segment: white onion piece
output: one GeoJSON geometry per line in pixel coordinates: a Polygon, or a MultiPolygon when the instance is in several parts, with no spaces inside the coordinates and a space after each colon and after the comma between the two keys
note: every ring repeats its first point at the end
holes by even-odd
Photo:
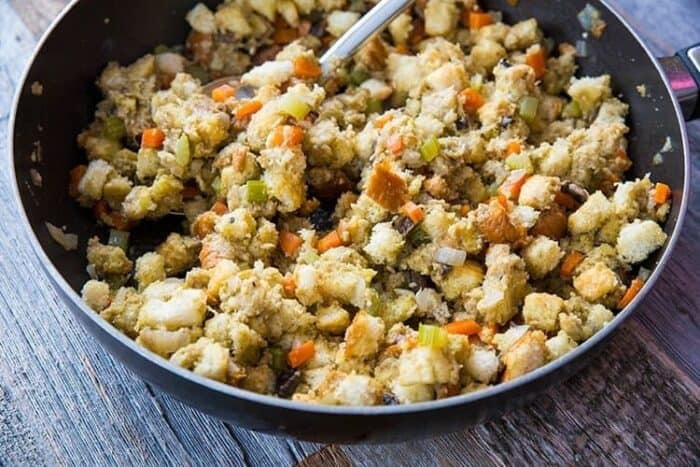
{"type": "Polygon", "coordinates": [[[77,250],[78,245],[78,236],[75,234],[67,233],[58,227],[48,222],[45,222],[48,231],[53,240],[63,247],[67,251],[77,250]]]}
{"type": "Polygon", "coordinates": [[[453,266],[459,266],[463,265],[466,259],[466,252],[462,250],[458,250],[453,248],[447,247],[440,247],[437,251],[434,258],[437,262],[448,265],[453,266]]]}
{"type": "Polygon", "coordinates": [[[577,40],[576,45],[576,56],[584,58],[588,56],[588,46],[586,41],[582,40],[577,40]]]}

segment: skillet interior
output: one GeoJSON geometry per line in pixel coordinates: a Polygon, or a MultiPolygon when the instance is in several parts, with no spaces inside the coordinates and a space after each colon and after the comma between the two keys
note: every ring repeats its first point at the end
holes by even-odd
{"type": "MultiPolygon", "coordinates": [[[[68,169],[85,160],[74,139],[90,121],[99,96],[94,81],[109,60],[127,63],[152,50],[155,45],[182,43],[188,29],[182,18],[195,2],[190,0],[153,0],[146,2],[131,0],[83,0],[74,5],[43,42],[19,91],[14,122],[14,167],[19,196],[30,225],[39,245],[53,266],[75,292],[86,280],[84,250],[88,237],[105,232],[95,226],[91,213],[78,207],[67,195],[68,169]],[[80,235],[79,252],[66,252],[49,237],[44,225],[47,220],[80,235]],[[43,175],[43,188],[36,188],[31,185],[30,168],[35,168],[43,175]],[[33,96],[29,90],[34,80],[43,84],[43,96],[33,96]],[[43,160],[35,165],[30,157],[39,141],[43,160]]],[[[116,353],[143,377],[208,412],[240,422],[243,426],[326,441],[366,439],[376,441],[403,439],[454,430],[495,415],[528,399],[532,392],[572,373],[583,361],[579,356],[605,339],[621,320],[623,316],[571,355],[513,384],[502,386],[482,396],[467,396],[405,408],[361,409],[346,408],[328,409],[273,401],[263,396],[247,396],[242,399],[230,395],[241,392],[227,388],[223,394],[218,383],[205,382],[180,370],[165,369],[126,342],[93,317],[86,307],[75,305],[76,295],[66,288],[60,292],[75,304],[71,308],[109,350],[116,353]],[[339,413],[347,415],[341,425],[334,416],[339,413]],[[309,410],[317,414],[312,419],[307,416],[309,410]],[[579,365],[567,365],[575,359],[579,365]]],[[[632,130],[629,152],[635,163],[632,176],[648,174],[671,185],[674,195],[673,209],[664,230],[671,236],[682,216],[681,196],[686,188],[683,134],[672,100],[651,59],[622,23],[599,2],[588,0],[602,11],[608,27],[602,39],[588,39],[589,57],[580,60],[582,74],[611,73],[615,89],[632,106],[628,123],[632,130]],[[671,138],[673,150],[665,155],[665,164],[653,166],[652,155],[661,148],[667,136],[671,138]],[[635,87],[644,82],[651,97],[641,98],[635,87]]],[[[574,0],[544,2],[522,1],[517,8],[502,0],[480,2],[485,8],[502,10],[507,23],[535,16],[545,33],[559,42],[581,40],[581,28],[574,16],[588,1],[574,0]]],[[[649,260],[647,267],[652,267],[665,254],[666,247],[649,260]]],[[[147,230],[156,236],[166,230],[153,224],[147,230]]],[[[204,2],[214,6],[218,0],[204,2]]]]}

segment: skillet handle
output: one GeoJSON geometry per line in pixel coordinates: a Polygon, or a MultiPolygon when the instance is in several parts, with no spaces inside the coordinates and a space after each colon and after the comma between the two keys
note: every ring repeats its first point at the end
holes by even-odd
{"type": "Polygon", "coordinates": [[[680,51],[674,56],[661,58],[660,62],[669,80],[674,93],[680,104],[685,119],[689,121],[700,118],[700,44],[696,44],[680,51]]]}

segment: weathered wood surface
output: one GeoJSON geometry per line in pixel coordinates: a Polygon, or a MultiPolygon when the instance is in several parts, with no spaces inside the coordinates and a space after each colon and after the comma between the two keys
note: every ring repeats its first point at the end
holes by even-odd
{"type": "MultiPolygon", "coordinates": [[[[625,324],[605,353],[566,384],[552,388],[528,408],[458,434],[407,444],[376,446],[324,446],[280,439],[243,430],[202,414],[150,388],[110,357],[79,327],[48,284],[21,231],[10,191],[0,190],[0,465],[44,464],[235,465],[434,465],[647,464],[694,465],[700,458],[700,383],[699,271],[696,258],[700,258],[700,207],[692,206],[677,251],[661,281],[633,319],[625,324]]],[[[64,4],[65,0],[0,0],[0,153],[7,154],[7,123],[13,90],[37,38],[64,4]]],[[[690,18],[700,18],[700,3],[695,0],[656,2],[649,0],[619,0],[614,3],[657,53],[663,54],[700,39],[700,26],[690,18]]],[[[688,126],[695,157],[693,173],[700,176],[700,121],[688,126]]],[[[10,186],[8,170],[0,170],[0,186],[10,186]]],[[[692,200],[697,200],[700,188],[693,188],[692,200]]]]}

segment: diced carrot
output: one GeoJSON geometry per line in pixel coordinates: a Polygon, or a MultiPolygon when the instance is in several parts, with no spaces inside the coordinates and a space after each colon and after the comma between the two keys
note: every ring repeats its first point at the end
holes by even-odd
{"type": "Polygon", "coordinates": [[[281,45],[285,45],[290,43],[297,39],[299,35],[298,29],[290,28],[276,28],[273,34],[273,40],[275,44],[281,45]]]}
{"type": "Polygon", "coordinates": [[[375,122],[375,127],[379,129],[382,129],[392,118],[392,114],[384,114],[376,119],[375,122]]]}
{"type": "Polygon", "coordinates": [[[466,335],[470,335],[477,334],[481,331],[481,327],[476,321],[472,320],[464,320],[460,321],[456,321],[448,324],[443,327],[448,333],[466,335]]]}
{"type": "Polygon", "coordinates": [[[585,256],[584,254],[573,249],[564,259],[561,266],[561,275],[567,277],[571,277],[576,267],[584,260],[585,256]]]}
{"type": "Polygon", "coordinates": [[[488,13],[476,11],[468,11],[467,16],[466,22],[469,26],[470,29],[479,29],[482,27],[489,25],[493,23],[493,17],[488,13]]]}
{"type": "Polygon", "coordinates": [[[526,170],[522,169],[512,172],[498,189],[498,193],[509,199],[517,199],[523,186],[527,180],[529,176],[526,170]]]}
{"type": "Polygon", "coordinates": [[[157,128],[150,128],[144,130],[142,135],[141,142],[141,146],[145,148],[160,149],[165,138],[165,135],[163,131],[157,128]]]}
{"type": "Polygon", "coordinates": [[[406,202],[408,194],[408,188],[405,180],[394,172],[388,164],[383,162],[377,165],[368,180],[367,187],[367,195],[384,208],[392,211],[396,211],[406,202]]]}
{"type": "Polygon", "coordinates": [[[498,203],[504,210],[508,211],[508,198],[502,194],[499,193],[496,198],[497,198],[498,203]]]}
{"type": "Polygon", "coordinates": [[[258,111],[262,108],[262,103],[257,100],[251,100],[241,104],[236,110],[236,117],[238,120],[242,120],[252,115],[258,111]]]}
{"type": "Polygon", "coordinates": [[[183,188],[182,192],[182,196],[184,200],[191,200],[193,199],[201,193],[198,187],[191,185],[187,185],[183,188]]]}
{"type": "Polygon", "coordinates": [[[71,170],[69,174],[69,195],[74,198],[78,197],[80,194],[78,187],[81,181],[87,170],[87,166],[83,165],[78,165],[71,170]]]}
{"type": "Polygon", "coordinates": [[[405,345],[406,349],[411,349],[415,348],[418,344],[418,342],[416,338],[414,337],[410,337],[404,342],[406,343],[405,345]]]}
{"type": "Polygon", "coordinates": [[[570,194],[559,191],[555,193],[554,199],[556,203],[565,208],[572,210],[576,209],[578,207],[578,203],[570,194]]]}
{"type": "Polygon", "coordinates": [[[211,211],[215,212],[218,215],[222,215],[228,212],[228,207],[226,203],[220,200],[217,200],[213,205],[211,209],[211,211]]]}
{"type": "Polygon", "coordinates": [[[303,243],[303,241],[301,237],[291,232],[283,230],[279,235],[279,243],[282,250],[287,257],[291,257],[295,255],[303,243]]]}
{"type": "Polygon", "coordinates": [[[342,239],[337,229],[332,231],[318,241],[317,246],[317,250],[321,253],[333,248],[338,247],[343,245],[342,239]]]}
{"type": "Polygon", "coordinates": [[[518,141],[513,141],[509,142],[506,148],[506,155],[510,155],[520,153],[522,150],[522,146],[520,142],[518,141]]]}
{"type": "Polygon", "coordinates": [[[283,288],[288,297],[293,297],[295,294],[296,288],[296,284],[294,278],[291,276],[285,276],[282,280],[282,282],[283,288]]]}
{"type": "Polygon", "coordinates": [[[396,134],[392,134],[388,139],[387,146],[390,152],[395,155],[400,154],[403,150],[404,144],[403,146],[403,141],[400,135],[396,134]]]}
{"type": "Polygon", "coordinates": [[[541,79],[545,75],[546,69],[546,58],[544,49],[540,46],[536,51],[531,52],[526,55],[526,64],[533,68],[535,75],[537,79],[541,79]]]}
{"type": "Polygon", "coordinates": [[[654,196],[654,200],[655,204],[660,205],[666,203],[670,199],[671,195],[671,189],[667,184],[659,182],[655,185],[654,196]]]}
{"type": "Polygon", "coordinates": [[[424,219],[425,215],[423,209],[414,203],[410,201],[402,205],[401,212],[414,222],[416,224],[420,222],[424,219]]]}
{"type": "Polygon", "coordinates": [[[212,99],[217,102],[224,102],[229,98],[235,96],[236,92],[235,88],[227,84],[224,84],[212,90],[211,95],[212,99]]]}
{"type": "Polygon", "coordinates": [[[283,125],[275,128],[271,133],[268,140],[268,145],[272,147],[293,147],[299,145],[303,141],[304,135],[304,131],[301,127],[290,125],[283,125]]]}
{"type": "Polygon", "coordinates": [[[459,94],[459,98],[465,110],[466,111],[472,113],[476,112],[483,105],[485,101],[484,97],[476,90],[470,87],[465,89],[459,94]]]}
{"type": "Polygon", "coordinates": [[[93,213],[96,219],[106,223],[108,219],[110,209],[106,201],[102,200],[98,200],[93,207],[93,213]]]}
{"type": "Polygon", "coordinates": [[[460,215],[465,216],[471,211],[471,208],[469,204],[462,204],[459,209],[459,211],[460,215]]]}
{"type": "Polygon", "coordinates": [[[290,367],[294,368],[298,368],[309,360],[314,356],[315,350],[314,342],[310,340],[298,346],[289,351],[288,356],[288,363],[290,367]]]}
{"type": "Polygon", "coordinates": [[[644,284],[643,280],[639,278],[634,278],[631,282],[629,287],[623,296],[620,300],[617,305],[618,309],[621,309],[625,307],[632,301],[642,288],[644,284]]]}
{"type": "Polygon", "coordinates": [[[313,79],[317,78],[321,75],[322,71],[317,61],[304,56],[299,56],[294,59],[294,73],[297,77],[302,78],[306,78],[313,79]]]}

